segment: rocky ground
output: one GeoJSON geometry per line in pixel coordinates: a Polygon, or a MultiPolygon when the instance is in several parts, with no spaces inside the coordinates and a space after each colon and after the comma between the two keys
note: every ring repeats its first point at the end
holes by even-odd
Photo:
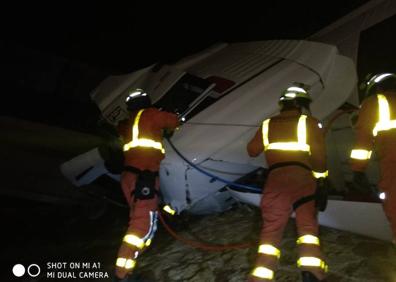
{"type": "MultiPolygon", "coordinates": [[[[27,202],[14,203],[10,200],[1,207],[9,214],[17,209],[18,213],[4,219],[4,226],[8,227],[5,233],[5,244],[2,249],[1,262],[9,271],[15,263],[31,264],[36,263],[42,267],[42,274],[36,278],[10,279],[0,275],[1,281],[112,281],[111,278],[95,279],[64,278],[56,279],[46,277],[46,273],[50,271],[46,265],[50,262],[100,262],[100,270],[111,276],[113,272],[113,264],[120,241],[124,233],[127,220],[127,213],[125,209],[109,206],[104,214],[95,219],[84,210],[79,209],[55,208],[51,206],[32,206],[27,202]]],[[[172,220],[166,219],[180,236],[191,239],[214,244],[242,243],[251,242],[251,248],[218,252],[195,249],[176,240],[161,226],[150,249],[140,256],[135,273],[144,276],[147,281],[161,281],[165,282],[180,281],[211,281],[215,282],[226,281],[246,281],[247,274],[252,268],[256,254],[256,244],[258,237],[260,222],[259,209],[242,205],[221,214],[206,216],[181,216],[172,220]]],[[[374,282],[396,282],[396,250],[390,243],[327,228],[321,227],[321,236],[323,249],[330,267],[328,281],[335,282],[369,281],[374,282]]],[[[296,249],[294,220],[289,221],[281,247],[282,254],[280,268],[276,275],[276,281],[289,282],[300,281],[299,272],[295,265],[297,254],[296,249]]],[[[72,271],[68,269],[55,270],[61,272],[72,271]]]]}
{"type": "MultiPolygon", "coordinates": [[[[2,126],[10,132],[0,137],[2,175],[0,189],[0,213],[2,217],[2,245],[0,253],[0,281],[24,281],[28,282],[55,281],[112,281],[113,267],[119,245],[124,235],[128,219],[128,213],[126,209],[88,197],[87,192],[106,194],[120,202],[124,200],[118,184],[108,183],[104,180],[95,186],[76,188],[69,184],[60,174],[58,166],[62,161],[76,155],[75,151],[83,151],[97,141],[90,141],[86,138],[76,137],[67,132],[45,129],[22,124],[24,129],[16,132],[12,122],[3,120],[2,126]],[[22,277],[15,277],[12,273],[12,269],[15,264],[38,264],[42,270],[39,276],[31,277],[25,273],[22,277]],[[76,274],[80,273],[103,274],[110,277],[96,278],[67,277],[69,273],[76,274]],[[90,269],[71,269],[74,262],[91,264],[90,269]],[[66,267],[51,268],[48,263],[66,263],[66,267]],[[25,131],[34,130],[38,135],[34,138],[25,131]],[[49,277],[47,273],[54,273],[61,276],[49,277]],[[77,138],[85,142],[71,142],[77,138]],[[93,269],[93,263],[98,265],[93,269]]],[[[258,208],[240,205],[230,210],[220,214],[205,216],[182,215],[167,221],[181,237],[216,244],[239,243],[252,243],[251,248],[218,252],[195,249],[171,237],[161,225],[151,247],[139,258],[136,273],[142,275],[148,281],[168,282],[177,281],[217,282],[224,281],[245,281],[254,263],[261,220],[258,208]]],[[[322,244],[330,269],[328,282],[396,282],[396,249],[389,243],[323,227],[321,231],[322,244]]],[[[289,282],[301,281],[295,264],[297,256],[295,240],[296,238],[294,220],[289,221],[281,247],[282,252],[280,269],[276,274],[276,281],[289,282]]]]}
{"type": "MultiPolygon", "coordinates": [[[[226,281],[245,281],[247,275],[253,265],[256,253],[256,247],[238,250],[230,250],[222,252],[210,252],[199,250],[195,250],[175,240],[169,240],[165,238],[158,238],[158,244],[141,257],[137,271],[142,273],[156,281],[211,281],[215,282],[226,281]]],[[[323,250],[326,255],[330,270],[327,281],[340,282],[364,281],[377,282],[396,282],[396,249],[392,247],[390,243],[327,228],[321,227],[321,235],[323,250]]],[[[186,237],[195,237],[205,241],[220,244],[240,242],[257,242],[260,218],[258,209],[245,206],[240,207],[222,214],[203,217],[188,225],[188,230],[179,233],[186,237]]],[[[285,236],[281,246],[282,255],[280,262],[281,266],[276,275],[276,281],[289,282],[300,281],[299,272],[295,265],[297,254],[295,241],[296,235],[294,221],[290,220],[285,232],[285,236]]]]}

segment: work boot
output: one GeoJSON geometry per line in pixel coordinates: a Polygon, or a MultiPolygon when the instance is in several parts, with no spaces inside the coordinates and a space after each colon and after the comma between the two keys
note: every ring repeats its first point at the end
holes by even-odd
{"type": "Polygon", "coordinates": [[[302,281],[305,282],[324,282],[327,280],[320,280],[314,276],[311,272],[307,271],[303,271],[302,274],[302,281]]]}

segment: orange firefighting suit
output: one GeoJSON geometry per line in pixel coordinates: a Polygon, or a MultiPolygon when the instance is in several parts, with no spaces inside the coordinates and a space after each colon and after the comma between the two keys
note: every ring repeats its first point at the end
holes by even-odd
{"type": "MultiPolygon", "coordinates": [[[[165,153],[162,144],[162,140],[163,130],[175,130],[179,123],[177,116],[172,113],[161,111],[155,108],[148,108],[143,110],[132,112],[130,119],[120,122],[118,126],[118,132],[125,142],[124,149],[124,163],[125,167],[132,167],[137,172],[131,171],[124,171],[121,176],[121,182],[122,190],[127,201],[130,206],[130,218],[128,228],[118,253],[118,257],[116,263],[116,277],[123,279],[135,266],[137,256],[150,244],[156,230],[157,218],[158,193],[155,193],[153,198],[147,199],[136,199],[134,193],[139,171],[147,171],[158,173],[160,165],[165,153]]],[[[157,175],[154,182],[155,190],[159,192],[159,180],[157,175]]]]}
{"type": "Polygon", "coordinates": [[[375,145],[379,160],[380,172],[380,180],[378,184],[379,189],[386,194],[383,203],[383,209],[390,223],[394,238],[396,239],[396,92],[384,92],[384,93],[371,96],[365,99],[362,104],[356,126],[356,143],[351,153],[351,166],[353,171],[364,172],[370,159],[371,153],[375,145]]]}
{"type": "MultiPolygon", "coordinates": [[[[301,115],[299,110],[292,110],[282,111],[279,115],[264,121],[261,127],[247,146],[248,153],[251,157],[255,157],[264,152],[270,171],[261,200],[261,206],[263,222],[256,265],[249,277],[249,281],[269,281],[273,279],[280,255],[279,248],[284,229],[293,210],[293,204],[301,198],[314,194],[316,189],[315,177],[327,177],[324,136],[317,120],[309,116],[301,115]]],[[[309,271],[319,279],[323,279],[327,268],[321,254],[318,233],[317,211],[315,205],[315,201],[310,201],[301,205],[295,210],[298,235],[299,257],[297,264],[303,271],[309,271]]]]}

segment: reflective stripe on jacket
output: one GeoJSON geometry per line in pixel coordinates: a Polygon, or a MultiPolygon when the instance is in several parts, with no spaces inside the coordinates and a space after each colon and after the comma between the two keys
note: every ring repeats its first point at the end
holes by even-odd
{"type": "Polygon", "coordinates": [[[139,137],[139,124],[140,118],[144,110],[145,109],[141,109],[137,114],[134,120],[134,122],[132,128],[132,140],[128,143],[125,144],[123,148],[124,151],[128,151],[130,148],[141,147],[153,148],[159,150],[164,154],[165,152],[162,143],[149,138],[145,138],[139,137]]]}
{"type": "Polygon", "coordinates": [[[377,145],[380,160],[388,161],[396,161],[396,149],[393,149],[394,145],[392,145],[396,140],[396,130],[391,130],[396,128],[396,117],[393,113],[396,108],[396,93],[385,92],[384,94],[379,94],[366,98],[363,102],[359,113],[359,117],[356,126],[356,141],[350,155],[352,170],[357,171],[364,171],[371,157],[375,142],[377,145]]]}
{"type": "Polygon", "coordinates": [[[160,163],[164,156],[160,147],[156,148],[151,147],[152,142],[148,142],[149,147],[145,146],[139,146],[142,145],[140,141],[133,143],[134,138],[133,133],[138,140],[151,140],[154,142],[158,142],[162,147],[163,130],[167,129],[174,130],[179,124],[177,116],[173,113],[162,111],[153,107],[154,108],[147,108],[140,114],[139,119],[137,117],[140,111],[132,112],[130,118],[120,122],[118,126],[118,132],[124,141],[124,143],[131,145],[137,144],[137,147],[131,147],[126,151],[124,151],[125,160],[123,165],[132,166],[142,170],[158,171],[159,169],[160,163]],[[138,131],[133,132],[134,125],[137,125],[138,131]]]}
{"type": "Polygon", "coordinates": [[[299,162],[312,168],[313,171],[326,174],[326,168],[325,145],[323,132],[319,125],[318,121],[314,118],[310,116],[303,115],[297,110],[293,110],[283,111],[278,115],[268,120],[264,121],[262,125],[249,143],[247,147],[248,152],[251,157],[255,157],[264,152],[268,167],[278,163],[287,162],[299,162]]]}

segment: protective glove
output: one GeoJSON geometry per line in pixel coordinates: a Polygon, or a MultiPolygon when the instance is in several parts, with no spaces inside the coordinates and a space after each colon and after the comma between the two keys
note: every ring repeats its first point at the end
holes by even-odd
{"type": "Polygon", "coordinates": [[[369,193],[371,192],[371,187],[368,179],[365,173],[363,172],[358,171],[354,171],[353,174],[353,184],[355,189],[362,192],[369,193]]]}
{"type": "Polygon", "coordinates": [[[163,132],[163,137],[167,139],[169,139],[173,136],[174,132],[174,130],[169,129],[165,129],[163,132]]]}
{"type": "Polygon", "coordinates": [[[327,178],[320,178],[318,179],[317,179],[316,198],[316,208],[320,211],[322,212],[326,210],[328,198],[329,183],[327,178]]]}

